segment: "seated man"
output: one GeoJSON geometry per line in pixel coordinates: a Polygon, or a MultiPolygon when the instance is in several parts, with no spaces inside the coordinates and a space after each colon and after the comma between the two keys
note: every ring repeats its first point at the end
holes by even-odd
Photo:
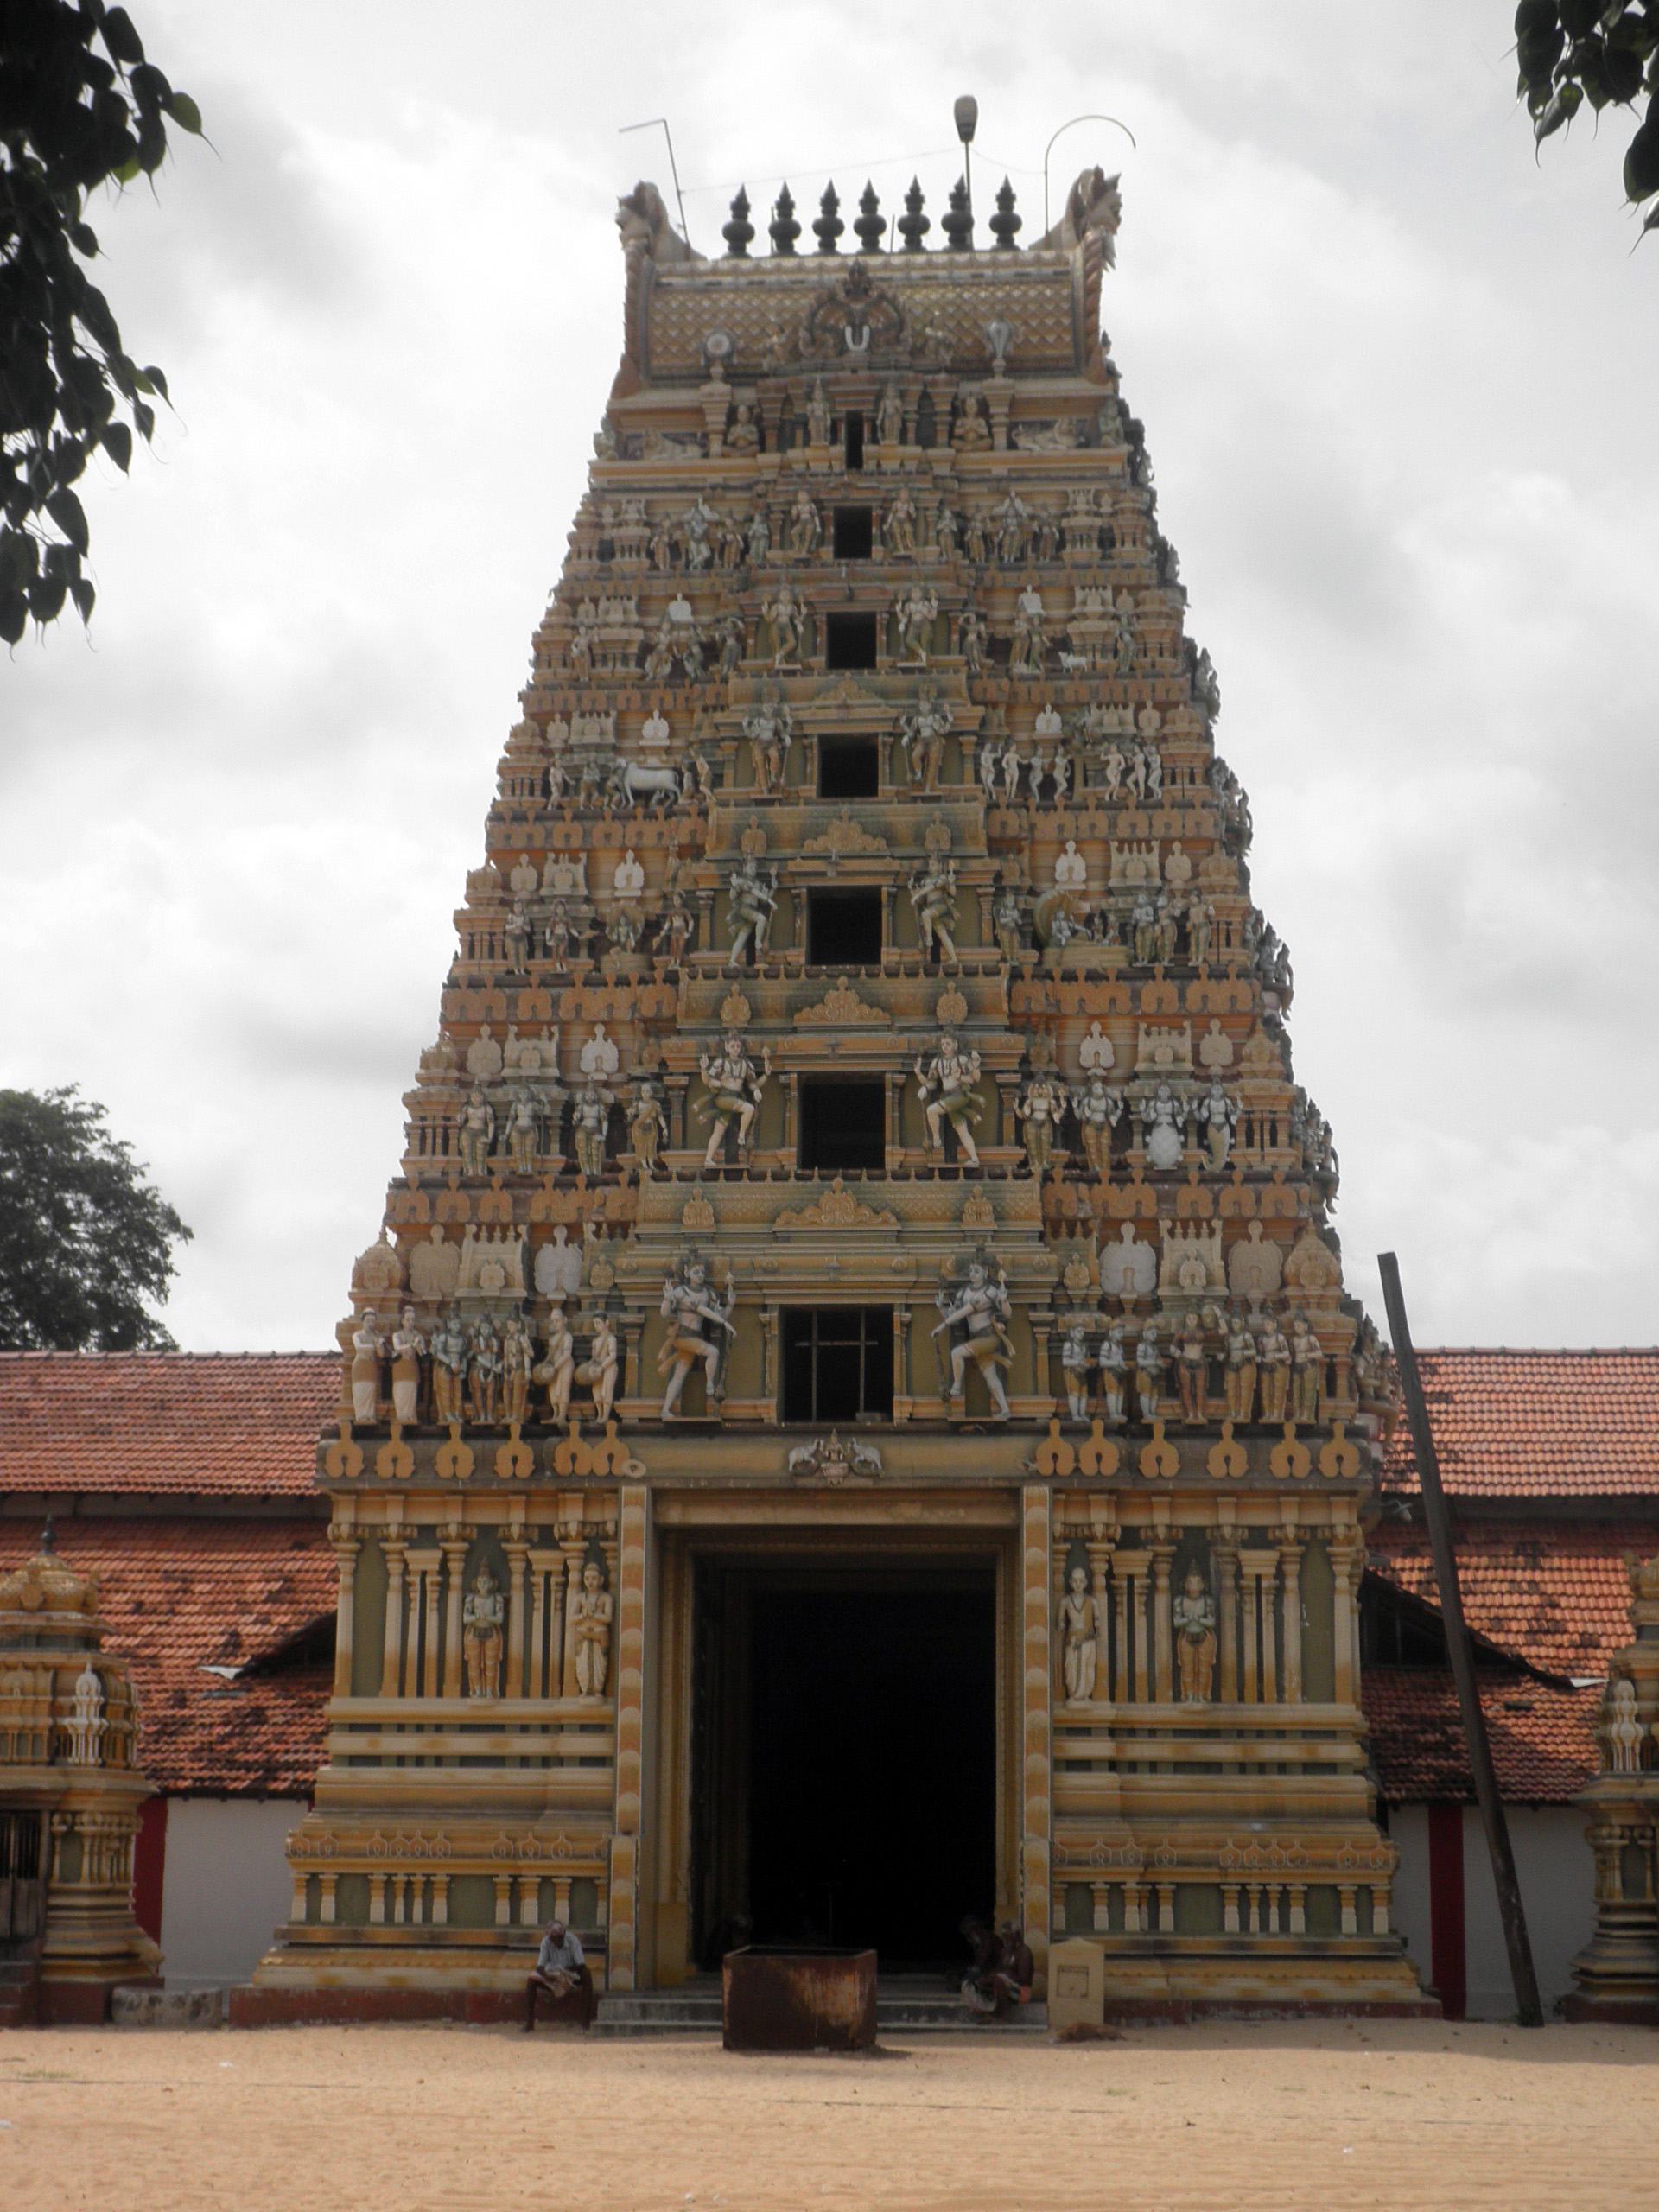
{"type": "Polygon", "coordinates": [[[533,2031],[538,1993],[545,1992],[550,1999],[553,2018],[571,2020],[586,2030],[597,2009],[590,1969],[586,1964],[580,1940],[556,1917],[546,1924],[535,1967],[527,1981],[525,2033],[533,2031]]]}
{"type": "Polygon", "coordinates": [[[961,1997],[969,2011],[982,2018],[1003,2019],[1012,2007],[1030,2002],[1034,1971],[1033,1955],[1014,1923],[1005,1923],[998,1934],[975,1919],[963,1922],[962,1931],[974,1952],[974,1966],[961,1985],[961,1997]]]}

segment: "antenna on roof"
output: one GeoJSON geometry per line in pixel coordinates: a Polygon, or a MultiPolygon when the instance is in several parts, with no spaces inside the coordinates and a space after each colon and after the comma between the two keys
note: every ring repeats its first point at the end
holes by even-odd
{"type": "Polygon", "coordinates": [[[968,210],[970,219],[968,241],[971,244],[971,145],[976,129],[978,105],[976,99],[969,94],[957,98],[954,104],[953,117],[957,134],[964,152],[964,182],[968,210]]]}
{"type": "Polygon", "coordinates": [[[681,222],[681,233],[690,248],[690,243],[672,143],[671,130],[666,117],[648,119],[632,125],[620,127],[619,135],[626,135],[638,130],[659,126],[664,130],[668,149],[671,173],[681,222]]]}

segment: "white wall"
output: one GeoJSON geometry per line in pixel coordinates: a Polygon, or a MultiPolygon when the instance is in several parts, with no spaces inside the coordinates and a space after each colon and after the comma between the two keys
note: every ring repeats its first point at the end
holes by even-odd
{"type": "MultiPolygon", "coordinates": [[[[1570,1960],[1589,1940],[1593,1928],[1593,1868],[1583,1813],[1573,1807],[1510,1805],[1506,1810],[1535,1972],[1546,2013],[1573,1988],[1570,1960]]],[[[1463,1837],[1467,2014],[1470,2018],[1502,2018],[1513,2015],[1514,1998],[1488,1848],[1478,1808],[1464,1808],[1463,1837]]],[[[1420,1805],[1391,1807],[1389,1830],[1402,1855],[1395,1893],[1395,1919],[1421,1980],[1427,1986],[1432,1970],[1427,1809],[1420,1805]]]]}
{"type": "Polygon", "coordinates": [[[286,1838],[307,1810],[302,1800],[172,1797],[168,1800],[165,1842],[161,1942],[166,1985],[184,1989],[245,1983],[289,1915],[292,1891],[284,1849],[286,1838]]]}

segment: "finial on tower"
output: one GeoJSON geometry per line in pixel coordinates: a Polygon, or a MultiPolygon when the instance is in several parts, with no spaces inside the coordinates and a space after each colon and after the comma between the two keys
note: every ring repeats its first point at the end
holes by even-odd
{"type": "Polygon", "coordinates": [[[722,228],[722,236],[727,242],[729,254],[734,257],[747,257],[750,243],[755,236],[754,226],[748,220],[750,205],[746,187],[741,184],[730,204],[730,219],[722,228]]]}
{"type": "Polygon", "coordinates": [[[769,226],[769,233],[774,255],[794,256],[802,226],[794,218],[794,202],[786,181],[783,183],[774,207],[772,219],[769,226]]]}
{"type": "Polygon", "coordinates": [[[817,242],[817,251],[820,255],[830,255],[838,252],[838,241],[846,228],[838,213],[838,194],[831,180],[826,186],[820,202],[820,215],[813,221],[812,229],[817,242]]]}

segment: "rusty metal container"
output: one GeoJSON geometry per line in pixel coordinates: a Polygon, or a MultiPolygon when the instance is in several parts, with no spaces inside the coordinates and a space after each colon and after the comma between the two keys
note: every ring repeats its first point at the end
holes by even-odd
{"type": "Polygon", "coordinates": [[[722,1962],[722,2041],[727,2050],[773,2051],[871,2048],[876,2042],[877,1955],[874,1950],[842,1951],[753,1946],[728,1953],[722,1962]]]}

